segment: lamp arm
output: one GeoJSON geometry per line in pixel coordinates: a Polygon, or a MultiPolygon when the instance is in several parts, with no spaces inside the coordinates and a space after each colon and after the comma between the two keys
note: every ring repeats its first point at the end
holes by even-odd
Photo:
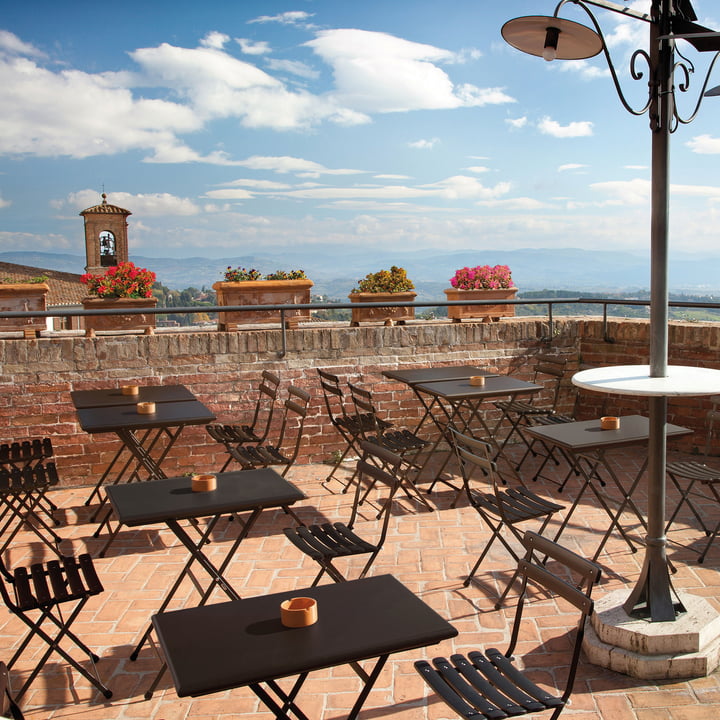
{"type": "MultiPolygon", "coordinates": [[[[596,32],[602,41],[602,49],[619,99],[627,111],[633,115],[640,116],[646,113],[652,103],[652,93],[649,89],[647,102],[642,107],[634,108],[628,101],[622,88],[613,62],[606,43],[604,34],[594,14],[587,5],[588,3],[610,10],[615,10],[611,3],[604,3],[579,0],[560,0],[555,10],[555,17],[563,6],[569,3],[576,5],[584,10],[590,19],[596,32]]],[[[641,80],[645,75],[637,66],[638,58],[642,58],[648,65],[648,72],[652,67],[650,56],[646,51],[639,49],[633,53],[630,63],[630,72],[633,80],[641,80]]],[[[646,16],[640,18],[645,20],[646,16]]]]}
{"type": "MultiPolygon", "coordinates": [[[[713,70],[720,57],[720,52],[717,52],[713,58],[706,73],[704,81],[698,97],[697,102],[691,114],[686,117],[681,116],[677,110],[677,106],[675,106],[675,117],[678,123],[685,124],[691,123],[696,117],[705,98],[705,93],[713,70]]],[[[676,72],[680,67],[684,74],[684,82],[680,82],[677,87],[680,92],[685,92],[689,91],[689,72],[687,66],[683,63],[677,63],[674,69],[676,72]]]]}

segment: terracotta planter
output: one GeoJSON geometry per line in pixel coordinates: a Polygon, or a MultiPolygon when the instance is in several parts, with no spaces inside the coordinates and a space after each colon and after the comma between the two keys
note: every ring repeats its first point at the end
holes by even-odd
{"type": "MultiPolygon", "coordinates": [[[[480,318],[483,322],[497,321],[502,317],[515,317],[515,305],[473,305],[463,306],[447,306],[449,318],[454,322],[460,322],[464,319],[480,318]]],[[[477,300],[499,300],[514,299],[519,289],[513,288],[490,290],[463,290],[452,288],[444,290],[448,301],[477,300]]]]}
{"type": "MultiPolygon", "coordinates": [[[[310,290],[314,283],[306,278],[296,280],[269,280],[238,282],[221,281],[213,284],[219,306],[237,306],[310,304],[310,290]]],[[[277,322],[282,318],[279,310],[266,311],[225,311],[219,313],[218,330],[235,331],[238,325],[277,322]]],[[[292,326],[301,321],[310,320],[310,309],[299,309],[283,312],[287,325],[292,326]]]]}
{"type": "Polygon", "coordinates": [[[82,299],[83,309],[90,310],[110,309],[116,310],[118,314],[110,315],[84,316],[85,330],[98,331],[138,330],[150,332],[156,327],[156,315],[140,313],[136,314],[122,314],[122,310],[141,308],[155,308],[157,304],[157,298],[109,298],[87,297],[82,299]]]}
{"type": "MultiPolygon", "coordinates": [[[[46,311],[46,297],[50,287],[45,283],[12,283],[10,284],[0,284],[0,311],[31,311],[35,310],[46,311]]],[[[46,328],[45,318],[0,318],[0,331],[21,331],[32,336],[36,336],[37,332],[46,328]]]]}
{"type": "Polygon", "coordinates": [[[396,323],[402,325],[408,320],[415,319],[415,307],[363,307],[363,303],[390,302],[413,302],[417,293],[410,291],[394,293],[352,293],[348,296],[352,303],[358,303],[357,307],[352,307],[351,326],[356,327],[362,322],[384,322],[387,326],[396,323]]]}

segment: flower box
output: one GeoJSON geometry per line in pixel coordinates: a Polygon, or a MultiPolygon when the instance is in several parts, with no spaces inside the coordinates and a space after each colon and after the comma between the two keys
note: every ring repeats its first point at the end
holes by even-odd
{"type": "MultiPolygon", "coordinates": [[[[22,311],[46,311],[46,297],[49,290],[48,284],[43,282],[0,283],[0,310],[9,312],[22,311]]],[[[20,331],[31,337],[37,336],[37,332],[46,328],[45,318],[0,318],[0,331],[20,331]]]]}
{"type": "Polygon", "coordinates": [[[150,332],[156,325],[156,315],[152,313],[122,314],[122,310],[131,309],[155,308],[157,304],[157,298],[109,298],[87,297],[82,300],[84,309],[89,310],[111,309],[116,310],[118,314],[108,315],[84,316],[85,329],[92,331],[109,331],[130,330],[150,332]]]}
{"type": "MultiPolygon", "coordinates": [[[[313,282],[308,279],[295,279],[293,280],[265,280],[232,282],[222,281],[213,284],[219,306],[240,306],[310,304],[310,292],[313,282]]],[[[281,310],[245,311],[220,311],[218,319],[218,329],[228,331],[237,330],[239,325],[263,323],[278,323],[281,318],[281,310]]],[[[297,322],[310,320],[310,309],[284,310],[285,323],[292,328],[297,322]]]]}
{"type": "MultiPolygon", "coordinates": [[[[472,319],[479,318],[483,322],[498,321],[502,317],[515,317],[515,305],[457,305],[447,307],[448,313],[448,318],[455,322],[460,322],[464,319],[472,319]]],[[[448,301],[479,300],[503,300],[514,299],[518,291],[516,287],[511,288],[491,289],[479,289],[467,290],[452,288],[444,290],[448,301]]]]}
{"type": "Polygon", "coordinates": [[[357,327],[362,322],[368,322],[379,321],[389,325],[396,323],[402,325],[408,320],[415,319],[415,307],[363,307],[363,303],[392,302],[413,302],[417,294],[412,291],[391,293],[377,292],[358,292],[352,293],[348,296],[352,303],[357,303],[359,306],[351,308],[351,327],[357,327]]]}

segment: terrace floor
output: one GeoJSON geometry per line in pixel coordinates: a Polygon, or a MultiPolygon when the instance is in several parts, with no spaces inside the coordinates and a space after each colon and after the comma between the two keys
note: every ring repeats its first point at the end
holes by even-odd
{"type": "MultiPolygon", "coordinates": [[[[90,601],[73,628],[101,655],[98,670],[115,695],[108,701],[53,656],[20,703],[28,720],[71,718],[75,720],[192,720],[271,717],[245,688],[197,699],[177,697],[167,672],[151,700],[142,697],[160,665],[154,649],[147,645],[136,662],[129,661],[131,651],[185,560],[186,551],[166,528],[155,526],[121,532],[105,558],[95,561],[106,591],[90,601]]],[[[430,513],[405,500],[395,506],[388,540],[371,574],[392,573],[453,624],[460,636],[439,646],[391,656],[359,717],[368,719],[437,720],[454,717],[444,704],[428,696],[412,665],[415,659],[491,646],[504,648],[514,609],[513,594],[499,612],[492,607],[514,566],[498,543],[479,570],[476,582],[464,589],[463,580],[489,536],[478,515],[464,500],[451,510],[452,491],[443,487],[429,497],[438,510],[430,513]]],[[[705,678],[686,681],[650,681],[633,679],[589,664],[583,657],[571,706],[562,713],[564,720],[709,720],[720,717],[720,670],[705,678]]],[[[264,513],[229,569],[228,578],[244,597],[309,586],[317,566],[294,549],[280,531],[289,524],[288,517],[280,511],[264,513]]],[[[720,540],[702,566],[694,558],[704,536],[683,516],[670,532],[669,554],[677,569],[672,582],[677,590],[703,595],[720,612],[720,540]]],[[[523,633],[518,654],[528,656],[542,682],[553,675],[566,624],[556,603],[535,596],[530,613],[532,627],[523,633]]],[[[312,674],[303,691],[304,708],[310,716],[328,720],[345,717],[359,689],[359,681],[349,667],[312,674]]],[[[327,489],[321,483],[329,467],[309,465],[295,467],[289,476],[309,497],[297,512],[307,523],[323,519],[348,520],[351,498],[335,480],[327,489]]],[[[61,509],[63,550],[90,551],[96,558],[104,538],[95,539],[89,519],[92,509],[84,506],[89,488],[57,490],[52,497],[61,509]]],[[[630,585],[638,578],[643,552],[633,554],[615,533],[598,559],[604,570],[595,598],[630,585]]],[[[588,496],[562,537],[562,544],[591,557],[607,524],[607,517],[588,496]]],[[[7,660],[25,631],[20,622],[0,609],[0,637],[6,649],[0,657],[7,660]]],[[[4,559],[10,567],[24,564],[43,549],[28,535],[18,539],[4,559]]],[[[539,493],[569,504],[579,484],[574,477],[561,495],[555,485],[541,481],[531,485],[539,493]]],[[[222,522],[207,553],[220,553],[237,531],[237,523],[222,522]]],[[[642,459],[639,453],[622,452],[612,456],[626,474],[636,473],[642,459]]],[[[373,509],[366,504],[358,532],[371,537],[375,526],[373,509]]],[[[10,675],[16,686],[32,664],[24,657],[10,675]]],[[[188,605],[194,603],[195,593],[189,582],[181,594],[188,605]]],[[[26,655],[41,653],[45,646],[35,641],[26,655]]],[[[632,533],[639,536],[630,516],[624,516],[632,533]]],[[[635,497],[644,508],[643,487],[635,497]]],[[[530,462],[524,476],[533,477],[530,462]]]]}

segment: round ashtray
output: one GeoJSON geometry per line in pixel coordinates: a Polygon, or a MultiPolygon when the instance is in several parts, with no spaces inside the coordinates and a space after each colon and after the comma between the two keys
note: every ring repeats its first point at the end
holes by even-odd
{"type": "Polygon", "coordinates": [[[600,418],[601,424],[601,429],[606,430],[615,430],[619,429],[620,425],[620,418],[615,416],[605,416],[600,418]]]}
{"type": "Polygon", "coordinates": [[[155,402],[138,402],[136,408],[137,406],[137,412],[140,414],[148,415],[156,413],[156,406],[155,402]]]}
{"type": "Polygon", "coordinates": [[[485,376],[481,375],[476,376],[471,376],[469,380],[471,386],[485,386],[485,376]]]}
{"type": "Polygon", "coordinates": [[[213,474],[193,474],[191,480],[193,492],[206,492],[215,490],[217,487],[217,477],[213,474]]]}
{"type": "Polygon", "coordinates": [[[124,385],[120,388],[123,395],[130,396],[139,395],[139,385],[124,385]]]}
{"type": "Polygon", "coordinates": [[[284,626],[292,628],[305,627],[313,624],[318,620],[317,602],[315,599],[307,597],[295,597],[281,603],[281,621],[284,626]]]}

